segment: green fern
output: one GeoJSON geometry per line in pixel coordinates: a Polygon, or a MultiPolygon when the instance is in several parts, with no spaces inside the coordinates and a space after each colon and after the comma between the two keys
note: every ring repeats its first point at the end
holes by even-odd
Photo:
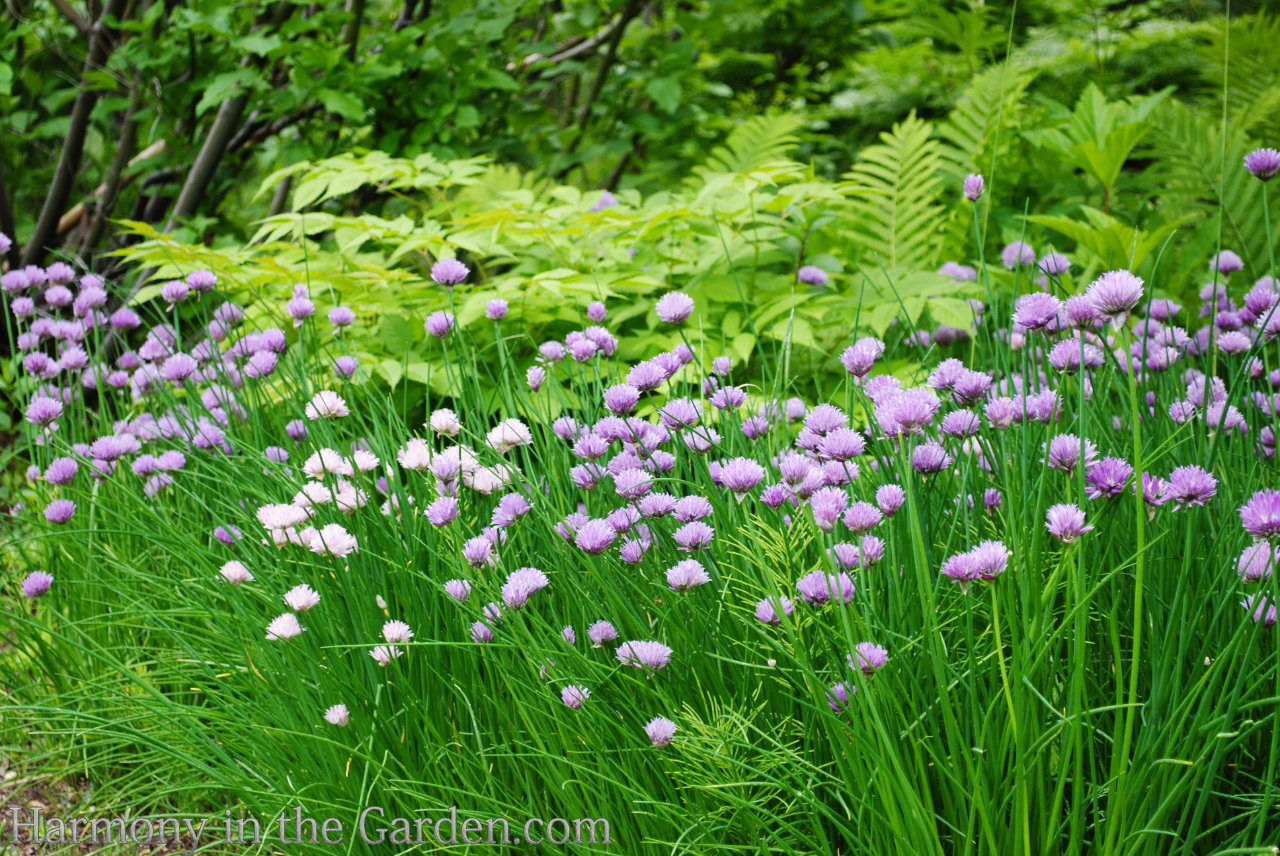
{"type": "Polygon", "coordinates": [[[1280,18],[1260,14],[1234,20],[1228,29],[1216,29],[1202,53],[1207,89],[1205,94],[1216,100],[1221,108],[1224,91],[1230,125],[1255,134],[1261,139],[1273,139],[1280,135],[1280,54],[1275,47],[1280,44],[1280,18]]]}
{"type": "Polygon", "coordinates": [[[1266,272],[1268,261],[1261,191],[1262,185],[1241,166],[1244,155],[1253,147],[1240,129],[1227,125],[1225,141],[1219,124],[1180,103],[1170,102],[1158,110],[1148,143],[1149,153],[1155,162],[1144,178],[1158,189],[1158,209],[1178,212],[1192,217],[1193,236],[1181,252],[1188,265],[1203,265],[1205,258],[1220,246],[1237,250],[1245,260],[1247,274],[1254,279],[1266,272]]]}
{"type": "Polygon", "coordinates": [[[946,214],[939,202],[941,182],[938,176],[942,163],[941,144],[931,137],[933,126],[912,114],[881,136],[882,143],[864,149],[850,172],[845,175],[841,190],[854,201],[849,226],[852,235],[868,255],[890,268],[934,267],[940,250],[937,235],[945,222],[946,214]]]}
{"type": "Polygon", "coordinates": [[[959,97],[948,119],[937,128],[936,135],[946,143],[941,150],[943,171],[960,181],[969,172],[996,173],[995,167],[1018,140],[1017,133],[1009,129],[1018,127],[1018,114],[1022,95],[1035,76],[1035,71],[1004,64],[978,74],[959,97]]]}
{"type": "Polygon", "coordinates": [[[731,132],[723,145],[714,148],[703,165],[694,168],[693,173],[704,180],[710,175],[718,173],[747,174],[787,160],[790,153],[799,141],[796,132],[805,124],[799,116],[787,114],[751,117],[731,132]]]}

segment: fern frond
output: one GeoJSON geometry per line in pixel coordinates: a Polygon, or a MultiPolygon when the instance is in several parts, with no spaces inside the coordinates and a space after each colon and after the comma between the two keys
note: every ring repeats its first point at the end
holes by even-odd
{"type": "Polygon", "coordinates": [[[945,144],[941,150],[943,170],[953,177],[961,179],[970,172],[993,172],[993,162],[998,162],[1017,140],[1017,134],[1009,129],[1017,127],[1016,117],[1022,95],[1037,73],[1032,69],[1012,66],[1006,63],[978,74],[959,97],[948,119],[937,128],[936,134],[945,144]]]}
{"type": "Polygon", "coordinates": [[[694,175],[705,181],[708,176],[718,173],[747,174],[785,160],[799,141],[796,133],[804,124],[800,117],[791,113],[752,117],[735,128],[729,135],[724,144],[713,149],[704,164],[694,169],[694,175]]]}
{"type": "Polygon", "coordinates": [[[881,136],[882,143],[864,149],[850,172],[845,175],[841,191],[854,199],[849,229],[866,251],[887,267],[933,267],[939,250],[937,234],[945,221],[945,213],[939,202],[941,183],[938,174],[941,165],[940,142],[931,138],[932,126],[912,113],[906,119],[881,136]]]}
{"type": "Polygon", "coordinates": [[[1280,52],[1275,49],[1280,43],[1280,18],[1261,14],[1234,19],[1228,29],[1218,29],[1212,35],[1202,54],[1207,90],[1205,94],[1214,99],[1221,105],[1225,87],[1226,108],[1231,123],[1252,131],[1261,139],[1272,139],[1280,135],[1280,104],[1275,93],[1280,87],[1280,52]]]}
{"type": "Polygon", "coordinates": [[[1240,129],[1229,125],[1225,137],[1218,121],[1205,117],[1178,102],[1168,102],[1157,112],[1147,145],[1155,164],[1145,176],[1158,190],[1158,207],[1190,215],[1194,236],[1183,255],[1193,264],[1202,264],[1217,247],[1220,228],[1222,247],[1234,249],[1243,256],[1248,276],[1255,278],[1265,273],[1268,261],[1262,202],[1262,185],[1243,168],[1242,159],[1253,146],[1240,129]]]}

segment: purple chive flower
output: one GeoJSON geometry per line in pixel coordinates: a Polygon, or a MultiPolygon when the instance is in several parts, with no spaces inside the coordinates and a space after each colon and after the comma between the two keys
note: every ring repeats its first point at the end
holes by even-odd
{"type": "Polygon", "coordinates": [[[604,391],[604,402],[606,409],[616,414],[623,415],[631,414],[638,402],[640,394],[639,390],[629,384],[623,384],[613,385],[604,391]]]}
{"type": "Polygon", "coordinates": [[[887,664],[888,658],[887,649],[880,645],[870,642],[861,642],[855,646],[855,652],[847,657],[848,666],[852,669],[862,671],[864,675],[870,676],[887,664]]]}
{"type": "Polygon", "coordinates": [[[927,440],[912,450],[912,460],[913,468],[919,473],[923,475],[938,473],[948,468],[954,460],[943,446],[932,440],[927,440]]]}
{"type": "Polygon", "coordinates": [[[1245,168],[1254,176],[1263,181],[1268,181],[1280,171],[1280,152],[1273,148],[1258,148],[1246,155],[1243,160],[1245,168]]]}
{"type": "Polygon", "coordinates": [[[337,328],[342,328],[348,326],[354,322],[355,318],[355,314],[353,310],[348,307],[340,306],[331,310],[328,314],[328,318],[331,324],[337,328]]]}
{"type": "Polygon", "coordinates": [[[580,526],[576,532],[574,541],[576,546],[588,554],[595,555],[603,553],[613,544],[617,537],[617,530],[605,519],[591,519],[580,526]]]}
{"type": "Polygon", "coordinates": [[[843,570],[852,570],[858,568],[861,564],[860,551],[856,545],[848,543],[837,543],[832,546],[828,552],[833,561],[843,570]]]}
{"type": "Polygon", "coordinates": [[[645,733],[655,748],[664,748],[671,744],[677,729],[676,724],[667,718],[661,717],[656,717],[645,724],[645,733]]]}
{"type": "Polygon", "coordinates": [[[470,634],[474,643],[481,644],[487,643],[492,641],[494,637],[494,633],[492,629],[482,621],[475,621],[470,628],[470,634]]]}
{"type": "Polygon", "coordinates": [[[424,329],[432,336],[438,339],[443,339],[451,333],[455,323],[455,318],[452,313],[445,311],[437,311],[428,316],[424,324],[424,329]]]}
{"type": "Polygon", "coordinates": [[[1065,543],[1071,543],[1087,532],[1093,529],[1093,525],[1085,525],[1085,512],[1074,505],[1064,503],[1054,505],[1049,508],[1046,515],[1046,526],[1051,536],[1065,543]]]}
{"type": "Polygon", "coordinates": [[[978,433],[981,427],[981,419],[971,411],[962,409],[947,413],[940,426],[942,433],[949,437],[956,438],[970,437],[978,433]]]}
{"type": "Polygon", "coordinates": [[[1082,447],[1085,468],[1090,467],[1097,459],[1097,450],[1095,444],[1087,440],[1083,441],[1074,434],[1061,434],[1052,438],[1048,444],[1045,462],[1049,468],[1064,472],[1073,472],[1080,462],[1082,447]]]}
{"type": "Polygon", "coordinates": [[[1280,541],[1280,491],[1265,489],[1254,493],[1246,503],[1238,509],[1243,527],[1248,534],[1258,540],[1280,541]]]}
{"type": "Polygon", "coordinates": [[[1014,324],[1029,330],[1045,330],[1055,324],[1062,309],[1062,302],[1049,293],[1037,291],[1018,297],[1015,302],[1015,308],[1012,319],[1014,324]]]}
{"type": "Polygon", "coordinates": [[[833,531],[835,523],[841,516],[848,505],[849,499],[845,490],[837,487],[823,487],[814,492],[810,497],[809,504],[816,524],[821,531],[828,532],[833,531]]]}
{"type": "Polygon", "coordinates": [[[956,282],[976,281],[977,277],[977,271],[972,266],[962,265],[954,261],[946,261],[937,271],[938,274],[951,277],[956,282]]]}
{"type": "Polygon", "coordinates": [[[1046,255],[1042,257],[1038,263],[1039,269],[1047,275],[1052,276],[1059,276],[1067,272],[1071,265],[1071,261],[1065,256],[1055,251],[1050,250],[1046,255]]]}
{"type": "Polygon", "coordinates": [[[1138,305],[1142,298],[1144,281],[1127,270],[1114,270],[1104,273],[1086,288],[1085,296],[1099,313],[1114,318],[1121,318],[1138,305]]]}
{"type": "Polygon", "coordinates": [[[670,324],[679,324],[687,320],[694,310],[695,305],[693,299],[683,292],[673,291],[662,296],[655,305],[655,311],[662,322],[670,324]]]}
{"type": "Polygon", "coordinates": [[[53,576],[43,571],[34,571],[24,578],[21,589],[23,596],[34,599],[42,596],[49,591],[54,580],[53,576]]]}
{"type": "Polygon", "coordinates": [[[701,521],[692,521],[677,529],[673,536],[678,546],[678,550],[685,552],[694,552],[708,547],[714,538],[714,528],[701,521]]]}
{"type": "Polygon", "coordinates": [[[980,578],[989,581],[1006,572],[1008,560],[1012,554],[1009,548],[1001,542],[992,540],[987,540],[980,543],[970,551],[971,555],[980,578]]]}
{"type": "Polygon", "coordinates": [[[285,427],[286,433],[292,440],[299,443],[306,439],[309,430],[305,422],[299,419],[295,419],[287,423],[285,427]]]}
{"type": "Polygon", "coordinates": [[[842,365],[848,373],[857,377],[865,377],[870,371],[882,353],[882,349],[876,347],[870,343],[861,341],[845,349],[842,353],[840,358],[842,365]]]}
{"type": "Polygon", "coordinates": [[[1021,241],[1016,241],[1007,245],[1002,251],[1001,256],[1002,262],[1006,268],[1012,270],[1021,265],[1033,265],[1036,261],[1036,254],[1031,245],[1021,241]]]}
{"type": "Polygon", "coordinates": [[[940,572],[960,586],[962,592],[967,593],[969,584],[981,578],[978,566],[974,556],[969,553],[960,553],[950,557],[943,562],[940,572]]]}
{"type": "Polygon", "coordinates": [[[1266,627],[1274,626],[1277,622],[1277,606],[1265,595],[1250,595],[1241,602],[1241,606],[1248,612],[1255,623],[1261,622],[1266,627]]]}
{"type": "Polygon", "coordinates": [[[586,312],[588,319],[595,323],[602,323],[607,317],[607,309],[604,303],[598,300],[593,301],[589,304],[586,312]]]}
{"type": "Polygon", "coordinates": [[[878,507],[885,516],[892,517],[905,503],[905,492],[898,484],[887,484],[878,488],[875,496],[878,507]]]}
{"type": "Polygon", "coordinates": [[[843,522],[852,532],[860,534],[872,530],[882,519],[882,512],[874,504],[864,501],[858,501],[849,506],[843,516],[843,522]]]}
{"type": "Polygon", "coordinates": [[[965,198],[971,202],[975,202],[985,193],[985,183],[983,175],[979,174],[968,174],[964,180],[963,185],[963,191],[965,198]]]}
{"type": "Polygon", "coordinates": [[[782,615],[791,615],[794,610],[794,602],[785,596],[777,597],[772,596],[758,602],[755,609],[755,618],[766,625],[779,626],[782,622],[782,615]]]}
{"type": "Polygon", "coordinates": [[[821,286],[826,285],[828,281],[828,275],[825,270],[814,265],[804,265],[797,272],[797,281],[812,285],[821,286]]]}
{"type": "Polygon", "coordinates": [[[359,366],[359,362],[355,357],[348,355],[344,355],[337,358],[334,362],[334,371],[336,375],[342,378],[350,378],[355,374],[359,366]]]}
{"type": "Polygon", "coordinates": [[[654,671],[664,668],[669,664],[673,652],[671,648],[657,641],[630,641],[620,644],[615,655],[621,664],[654,671]]]}
{"type": "Polygon", "coordinates": [[[458,504],[456,498],[448,496],[440,496],[428,505],[424,512],[430,524],[437,527],[446,526],[458,517],[458,504]]]}
{"type": "Polygon", "coordinates": [[[496,560],[493,551],[493,544],[481,535],[467,540],[464,544],[462,550],[462,555],[473,567],[478,568],[494,564],[496,560]]]}
{"type": "Polygon", "coordinates": [[[833,712],[838,713],[842,710],[848,709],[850,696],[856,693],[856,687],[845,682],[836,682],[827,692],[826,697],[830,708],[833,712]]]}
{"type": "Polygon", "coordinates": [[[1237,561],[1237,572],[1244,582],[1254,582],[1271,577],[1277,565],[1280,561],[1280,548],[1273,549],[1270,544],[1259,542],[1247,546],[1237,561]]]}
{"type": "Polygon", "coordinates": [[[1086,470],[1086,493],[1090,499],[1118,496],[1124,489],[1125,485],[1133,472],[1133,468],[1125,460],[1114,457],[1106,457],[1086,470]]]}
{"type": "Polygon", "coordinates": [[[795,586],[805,602],[815,606],[820,606],[837,598],[845,605],[851,602],[855,591],[852,579],[845,573],[834,574],[823,570],[816,570],[802,577],[795,586]]]}
{"type": "Polygon", "coordinates": [[[215,539],[226,546],[230,546],[234,545],[241,535],[240,529],[233,527],[221,526],[216,527],[213,534],[215,539]]]}
{"type": "Polygon", "coordinates": [[[164,300],[171,304],[176,304],[186,299],[189,295],[190,291],[190,287],[185,281],[175,280],[164,284],[161,289],[161,295],[164,300]]]}
{"type": "Polygon", "coordinates": [[[602,191],[600,198],[588,209],[593,213],[602,211],[607,208],[616,206],[620,204],[618,198],[608,190],[606,189],[602,191]]]}
{"type": "Polygon", "coordinates": [[[1244,266],[1243,261],[1239,255],[1232,250],[1226,249],[1219,252],[1210,262],[1210,269],[1225,276],[1229,276],[1231,273],[1243,270],[1244,266]]]}
{"type": "Polygon", "coordinates": [[[516,609],[522,608],[527,602],[530,596],[544,588],[548,585],[548,579],[543,572],[535,568],[525,567],[512,572],[502,588],[502,597],[504,602],[509,608],[516,609]]]}
{"type": "Polygon", "coordinates": [[[669,585],[674,591],[683,592],[711,582],[711,578],[701,563],[692,559],[687,559],[679,562],[666,572],[666,578],[669,585]]]}
{"type": "Polygon", "coordinates": [[[460,579],[455,579],[447,581],[443,586],[446,592],[450,597],[459,602],[466,602],[470,596],[471,590],[471,586],[470,582],[460,579]]]}
{"type": "Polygon", "coordinates": [[[611,623],[605,620],[599,620],[590,625],[587,632],[588,638],[594,648],[602,647],[606,643],[617,639],[618,635],[617,631],[611,623]]]}
{"type": "Polygon", "coordinates": [[[619,496],[631,501],[637,501],[652,490],[653,478],[651,474],[641,469],[635,468],[629,468],[617,473],[614,477],[615,490],[619,496]]]}
{"type": "Polygon", "coordinates": [[[699,495],[694,495],[681,498],[675,504],[673,510],[673,516],[682,523],[688,523],[704,519],[713,513],[714,507],[707,498],[699,495]]]}
{"type": "Polygon", "coordinates": [[[78,464],[74,458],[68,457],[62,457],[52,460],[44,473],[45,482],[54,485],[63,485],[73,480],[78,471],[78,464]]]}
{"type": "Polygon", "coordinates": [[[736,498],[741,501],[747,493],[757,486],[765,478],[765,470],[759,463],[749,458],[739,457],[725,462],[722,466],[720,472],[720,484],[734,493],[736,498]]]}
{"type": "Polygon", "coordinates": [[[1179,508],[1205,505],[1207,501],[1216,495],[1217,481],[1212,475],[1201,467],[1192,465],[1177,468],[1170,473],[1167,482],[1167,492],[1171,501],[1179,508]]]}
{"type": "Polygon", "coordinates": [[[73,501],[65,499],[59,499],[51,502],[46,508],[44,512],[47,521],[54,524],[59,525],[67,523],[75,513],[76,507],[73,501]]]}
{"type": "Polygon", "coordinates": [[[470,272],[468,267],[456,259],[449,258],[439,260],[433,265],[430,273],[431,277],[437,284],[447,287],[451,287],[464,281],[470,272]]]}
{"type": "Polygon", "coordinates": [[[576,710],[582,708],[583,704],[591,695],[589,690],[579,685],[568,685],[561,690],[561,698],[564,704],[570,708],[576,710]]]}
{"type": "Polygon", "coordinates": [[[37,395],[32,398],[25,412],[25,418],[29,423],[42,427],[48,427],[62,415],[62,403],[45,395],[37,395]]]}
{"type": "Polygon", "coordinates": [[[194,271],[187,275],[186,280],[187,285],[193,290],[200,293],[205,293],[211,290],[217,283],[217,277],[213,272],[203,269],[199,269],[194,271]]]}
{"type": "Polygon", "coordinates": [[[503,299],[493,299],[488,302],[486,306],[486,317],[494,322],[502,320],[507,314],[509,305],[507,300],[503,299]]]}

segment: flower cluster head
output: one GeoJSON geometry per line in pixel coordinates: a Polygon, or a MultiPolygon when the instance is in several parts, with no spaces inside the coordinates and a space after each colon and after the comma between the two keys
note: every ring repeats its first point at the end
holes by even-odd
{"type": "Polygon", "coordinates": [[[32,599],[41,597],[49,591],[54,581],[53,576],[43,571],[33,571],[24,578],[21,588],[23,596],[32,599]]]}
{"type": "Polygon", "coordinates": [[[623,643],[617,648],[616,656],[620,663],[632,666],[645,670],[656,671],[665,668],[669,663],[673,652],[671,648],[657,641],[629,641],[623,643]]]}
{"type": "Polygon", "coordinates": [[[670,745],[678,729],[674,722],[664,717],[655,717],[645,725],[645,733],[655,748],[664,748],[670,745]]]}
{"type": "Polygon", "coordinates": [[[828,275],[825,270],[815,265],[804,265],[797,272],[797,281],[807,284],[821,286],[826,285],[828,281],[828,275]]]}
{"type": "Polygon", "coordinates": [[[974,581],[991,581],[1005,572],[1012,553],[1001,541],[985,540],[967,552],[953,555],[943,562],[941,573],[959,585],[962,592],[967,592],[969,584],[974,581]]]}
{"type": "Polygon", "coordinates": [[[979,174],[968,174],[964,180],[963,185],[963,191],[966,198],[971,202],[975,202],[985,193],[985,183],[983,175],[979,174]]]}
{"type": "Polygon", "coordinates": [[[503,601],[509,608],[516,609],[522,608],[533,594],[548,586],[548,579],[542,571],[535,568],[525,567],[517,570],[510,574],[502,589],[502,595],[503,601]]]}
{"type": "Polygon", "coordinates": [[[1280,490],[1263,489],[1257,492],[1238,510],[1244,530],[1255,539],[1276,542],[1280,541],[1280,490]]]}
{"type": "Polygon", "coordinates": [[[1084,295],[1098,313],[1111,318],[1113,324],[1118,324],[1140,303],[1143,293],[1143,280],[1127,270],[1114,270],[1104,273],[1090,284],[1084,295]]]}
{"type": "Polygon", "coordinates": [[[568,685],[562,689],[561,694],[562,702],[571,709],[580,709],[591,694],[589,690],[579,685],[568,685]]]}
{"type": "Polygon", "coordinates": [[[656,313],[662,322],[670,324],[680,324],[687,320],[693,312],[695,305],[693,299],[683,292],[674,291],[666,294],[658,300],[655,306],[656,313]]]}
{"type": "Polygon", "coordinates": [[[887,649],[880,645],[870,642],[861,642],[856,646],[853,654],[848,656],[848,663],[850,668],[863,672],[866,676],[870,676],[887,664],[888,658],[887,649]]]}
{"type": "Polygon", "coordinates": [[[467,266],[454,258],[440,259],[431,268],[431,278],[438,284],[449,288],[462,282],[466,279],[470,272],[467,266]]]}
{"type": "Polygon", "coordinates": [[[1244,166],[1252,175],[1264,181],[1268,181],[1280,171],[1280,152],[1273,148],[1260,148],[1250,152],[1244,158],[1244,166]]]}
{"type": "Polygon", "coordinates": [[[1046,526],[1051,536],[1065,543],[1071,543],[1095,527],[1085,524],[1085,512],[1077,506],[1067,503],[1053,505],[1049,508],[1046,515],[1046,526]]]}

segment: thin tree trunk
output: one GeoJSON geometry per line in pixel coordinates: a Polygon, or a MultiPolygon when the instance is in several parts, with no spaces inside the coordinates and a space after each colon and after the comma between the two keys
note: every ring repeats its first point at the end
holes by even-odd
{"type": "Polygon", "coordinates": [[[54,238],[58,221],[70,198],[81,163],[90,116],[100,93],[89,87],[87,81],[88,74],[103,67],[110,52],[110,37],[104,20],[106,16],[119,17],[125,5],[125,0],[109,0],[105,12],[95,20],[90,33],[89,48],[78,93],[75,100],[68,129],[52,183],[32,238],[27,244],[23,262],[28,265],[36,264],[44,258],[47,244],[54,238]]]}
{"type": "Polygon", "coordinates": [[[565,154],[573,154],[584,137],[591,118],[591,109],[603,88],[604,83],[616,60],[620,43],[630,21],[638,15],[641,9],[641,0],[627,0],[621,12],[619,24],[610,37],[604,58],[585,100],[582,104],[578,132],[566,147],[565,154]]]}
{"type": "Polygon", "coordinates": [[[189,216],[195,212],[231,139],[236,131],[248,102],[249,95],[245,93],[223,102],[213,123],[210,127],[200,152],[193,164],[163,231],[172,231],[179,219],[189,216]]]}
{"type": "Polygon", "coordinates": [[[353,19],[349,22],[346,37],[347,46],[346,53],[346,61],[354,63],[356,59],[359,37],[366,4],[366,0],[348,0],[346,11],[353,13],[353,19]]]}
{"type": "Polygon", "coordinates": [[[137,132],[136,111],[141,105],[142,95],[140,83],[136,78],[132,83],[130,100],[123,119],[121,133],[116,145],[116,152],[105,185],[105,190],[80,248],[80,255],[88,263],[94,249],[100,241],[105,230],[107,220],[112,214],[120,192],[124,169],[132,156],[136,143],[137,132]]]}

